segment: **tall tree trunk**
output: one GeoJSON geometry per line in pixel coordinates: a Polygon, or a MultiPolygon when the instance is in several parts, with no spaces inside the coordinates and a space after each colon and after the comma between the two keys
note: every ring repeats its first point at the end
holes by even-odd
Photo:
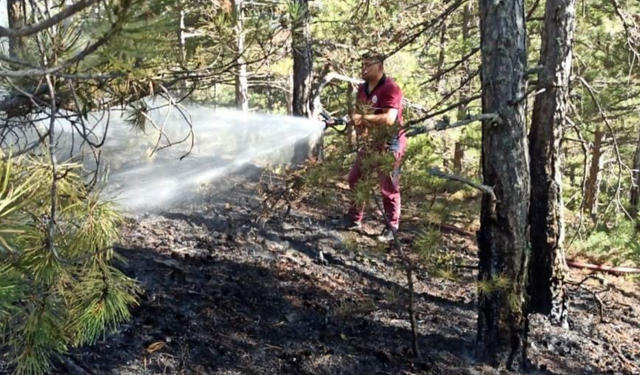
{"type": "MultiPolygon", "coordinates": [[[[307,0],[294,0],[299,7],[298,19],[294,20],[292,27],[293,82],[292,112],[294,116],[307,117],[311,117],[312,65],[312,56],[309,5],[307,0]]],[[[322,143],[320,138],[316,138],[316,134],[297,143],[294,148],[294,155],[292,161],[294,165],[315,157],[321,157],[322,143]]]]}
{"type": "Polygon", "coordinates": [[[234,13],[235,25],[234,30],[236,38],[236,43],[237,63],[235,82],[235,98],[236,108],[243,111],[248,111],[249,102],[248,101],[248,90],[247,69],[244,56],[245,50],[244,43],[245,39],[244,32],[244,17],[243,4],[244,0],[234,0],[234,13]]]}
{"type": "Polygon", "coordinates": [[[564,276],[566,268],[564,248],[564,231],[562,189],[561,152],[560,145],[566,120],[568,95],[572,61],[572,43],[575,26],[575,0],[547,0],[546,5],[540,64],[543,67],[539,74],[539,82],[546,91],[536,96],[534,106],[531,129],[529,137],[531,177],[531,200],[530,213],[531,257],[529,278],[530,311],[550,315],[553,322],[568,328],[567,297],[564,282],[564,276]]]}
{"type": "Polygon", "coordinates": [[[602,162],[602,146],[605,139],[605,133],[599,125],[595,132],[594,141],[591,152],[590,165],[588,176],[585,186],[584,211],[589,214],[593,219],[597,214],[597,204],[601,180],[600,171],[603,167],[602,162]]]}
{"type": "Polygon", "coordinates": [[[523,0],[496,2],[492,0],[480,0],[480,19],[482,58],[482,104],[484,113],[499,115],[497,119],[483,121],[482,158],[484,184],[493,188],[496,199],[495,203],[486,193],[482,201],[481,226],[478,236],[479,254],[479,281],[482,292],[479,296],[477,351],[478,359],[495,364],[505,364],[510,370],[524,367],[526,344],[525,315],[525,300],[527,276],[527,264],[530,252],[528,237],[528,213],[530,189],[525,109],[523,97],[526,91],[526,36],[523,0]]]}
{"type": "Polygon", "coordinates": [[[292,48],[294,77],[293,82],[293,115],[308,117],[310,114],[310,106],[312,75],[312,56],[311,43],[310,20],[308,5],[308,0],[295,0],[295,3],[299,5],[300,9],[299,18],[294,21],[292,32],[292,48]]]}

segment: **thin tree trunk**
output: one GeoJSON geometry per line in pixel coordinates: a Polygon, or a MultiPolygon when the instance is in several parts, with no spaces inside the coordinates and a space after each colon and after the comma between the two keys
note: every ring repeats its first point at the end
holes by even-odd
{"type": "Polygon", "coordinates": [[[178,1],[177,6],[179,14],[179,25],[178,34],[180,53],[180,63],[183,64],[186,62],[186,49],[185,26],[185,12],[183,8],[183,4],[182,1],[178,1]]]}
{"type": "MultiPolygon", "coordinates": [[[[266,90],[266,96],[267,102],[266,107],[267,105],[267,111],[272,112],[274,109],[274,101],[273,90],[271,86],[272,85],[267,85],[266,90]]],[[[267,78],[270,83],[273,79],[273,78],[270,73],[267,78]]]]}
{"type": "Polygon", "coordinates": [[[564,227],[562,189],[561,154],[560,145],[566,120],[568,95],[572,61],[572,43],[575,26],[575,0],[547,0],[540,63],[543,68],[539,74],[540,84],[546,91],[536,96],[529,139],[531,170],[531,204],[529,213],[531,241],[531,257],[529,278],[530,311],[550,315],[553,322],[568,328],[568,302],[564,280],[566,265],[564,247],[564,227]]]}
{"type": "Polygon", "coordinates": [[[588,213],[591,217],[595,217],[597,214],[597,203],[600,187],[601,178],[600,177],[600,171],[602,168],[602,145],[605,140],[605,132],[599,127],[596,129],[594,143],[591,152],[591,162],[585,188],[584,211],[588,213]]]}
{"type": "Polygon", "coordinates": [[[235,25],[234,30],[236,38],[236,43],[237,63],[235,82],[235,98],[236,108],[243,111],[248,111],[249,106],[248,97],[248,90],[247,69],[244,56],[244,43],[245,39],[244,32],[244,17],[243,4],[244,0],[234,0],[234,13],[235,25]]]}
{"type": "Polygon", "coordinates": [[[482,58],[482,97],[483,113],[499,115],[497,119],[483,121],[482,157],[484,184],[493,188],[497,201],[490,200],[487,193],[482,199],[481,226],[478,234],[479,254],[479,282],[483,291],[479,296],[478,327],[476,347],[479,359],[495,365],[504,363],[510,370],[525,367],[526,357],[526,331],[525,300],[527,276],[527,264],[530,252],[528,237],[528,212],[530,191],[525,109],[523,97],[526,91],[526,34],[523,0],[496,2],[492,0],[479,0],[482,58]]]}
{"type": "MultiPolygon", "coordinates": [[[[463,73],[461,77],[461,83],[463,86],[460,91],[460,96],[459,100],[461,103],[458,109],[458,121],[462,121],[467,115],[467,107],[468,103],[464,102],[464,99],[470,97],[471,89],[471,83],[465,84],[471,74],[469,61],[466,60],[462,63],[463,73]]],[[[460,57],[464,58],[468,52],[469,41],[472,18],[472,2],[467,2],[464,6],[463,10],[462,27],[462,37],[465,48],[463,49],[460,57]]],[[[455,144],[453,167],[455,173],[459,175],[462,171],[462,164],[464,157],[464,145],[459,139],[455,144]]],[[[464,135],[465,128],[460,132],[464,135]]]]}
{"type": "Polygon", "coordinates": [[[446,55],[446,42],[447,24],[445,19],[442,24],[440,38],[439,42],[440,46],[440,50],[438,59],[437,72],[438,77],[437,82],[438,92],[442,94],[445,92],[445,87],[444,85],[445,81],[444,76],[442,73],[444,66],[446,55]]]}
{"type": "Polygon", "coordinates": [[[293,115],[307,117],[310,115],[310,106],[312,75],[312,61],[311,38],[308,0],[294,0],[300,7],[300,17],[294,23],[292,33],[292,44],[293,66],[294,75],[293,82],[293,115]]]}
{"type": "Polygon", "coordinates": [[[632,179],[632,186],[630,194],[630,198],[631,214],[633,218],[637,217],[640,200],[640,188],[639,184],[640,168],[640,136],[637,143],[633,166],[632,179]]]}
{"type": "MultiPolygon", "coordinates": [[[[468,103],[464,102],[464,99],[470,97],[471,88],[471,84],[464,84],[468,79],[471,74],[469,61],[465,60],[462,64],[463,74],[460,79],[463,86],[460,92],[460,101],[461,103],[458,109],[458,122],[465,118],[467,110],[468,103]]],[[[466,47],[469,46],[471,22],[472,22],[472,2],[467,2],[463,9],[462,30],[462,34],[463,42],[465,47],[462,51],[461,58],[464,58],[468,52],[466,47]]]]}
{"type": "Polygon", "coordinates": [[[460,141],[455,142],[455,149],[454,153],[453,166],[454,172],[459,175],[462,171],[462,164],[464,156],[464,147],[460,141]]]}
{"type": "Polygon", "coordinates": [[[287,110],[287,114],[289,115],[293,115],[293,88],[294,84],[293,75],[289,75],[289,89],[286,93],[287,110]]]}
{"type": "MultiPolygon", "coordinates": [[[[24,0],[8,0],[7,4],[8,20],[8,27],[13,28],[18,28],[24,25],[24,10],[25,4],[24,0]]],[[[22,38],[9,38],[9,53],[10,57],[16,58],[18,57],[17,52],[19,50],[23,47],[23,43],[22,38]]]]}

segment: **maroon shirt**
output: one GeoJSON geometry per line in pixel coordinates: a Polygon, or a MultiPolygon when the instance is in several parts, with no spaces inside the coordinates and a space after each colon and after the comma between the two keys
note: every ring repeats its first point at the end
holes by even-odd
{"type": "Polygon", "coordinates": [[[359,102],[367,104],[374,109],[374,114],[382,114],[384,109],[393,108],[398,110],[397,122],[398,122],[402,128],[403,121],[402,92],[398,85],[390,78],[385,75],[384,74],[377,86],[370,92],[368,90],[368,85],[366,82],[360,85],[358,91],[357,98],[359,102]]]}

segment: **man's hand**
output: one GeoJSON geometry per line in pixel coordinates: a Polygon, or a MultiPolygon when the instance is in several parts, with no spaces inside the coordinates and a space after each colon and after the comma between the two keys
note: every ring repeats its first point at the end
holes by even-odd
{"type": "Polygon", "coordinates": [[[353,124],[356,128],[361,128],[365,127],[365,124],[363,120],[363,115],[355,113],[351,117],[353,124]]]}

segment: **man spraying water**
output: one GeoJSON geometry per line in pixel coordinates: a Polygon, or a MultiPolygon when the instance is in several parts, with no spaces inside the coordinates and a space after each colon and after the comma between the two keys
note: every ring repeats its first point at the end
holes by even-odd
{"type": "MultiPolygon", "coordinates": [[[[406,147],[406,136],[402,127],[403,121],[402,92],[398,85],[390,78],[386,76],[384,69],[384,56],[371,53],[363,56],[361,74],[364,81],[358,88],[357,99],[352,121],[357,131],[365,141],[360,148],[355,162],[348,176],[349,186],[353,192],[363,177],[365,160],[378,154],[391,153],[393,157],[393,165],[390,172],[381,165],[376,166],[378,181],[383,198],[383,205],[388,225],[378,239],[379,241],[386,242],[393,240],[393,231],[399,229],[401,206],[401,197],[399,184],[401,163],[406,147]]],[[[345,227],[349,229],[360,229],[364,214],[364,207],[352,202],[344,221],[345,227]]]]}

